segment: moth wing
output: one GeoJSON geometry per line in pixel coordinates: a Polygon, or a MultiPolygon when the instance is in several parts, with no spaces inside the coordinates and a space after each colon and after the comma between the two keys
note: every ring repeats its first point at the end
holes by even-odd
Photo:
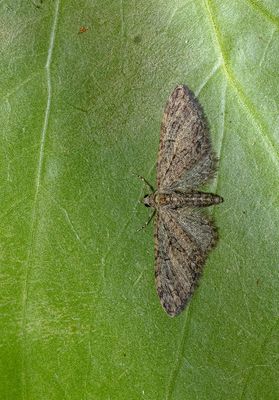
{"type": "Polygon", "coordinates": [[[165,310],[170,316],[174,316],[180,313],[185,307],[196,287],[203,269],[208,252],[216,242],[217,238],[216,230],[210,221],[202,215],[194,214],[188,208],[188,213],[179,215],[173,210],[158,211],[157,215],[155,237],[155,256],[156,260],[155,273],[156,288],[162,305],[165,310]]]}
{"type": "Polygon", "coordinates": [[[211,147],[208,125],[201,107],[199,103],[191,91],[186,86],[182,85],[176,87],[170,96],[166,105],[161,126],[160,143],[157,166],[157,186],[159,190],[168,189],[177,189],[182,191],[200,186],[214,176],[217,160],[211,147]]]}
{"type": "Polygon", "coordinates": [[[218,234],[216,226],[214,224],[212,219],[208,216],[200,209],[198,210],[190,208],[182,208],[180,209],[172,210],[173,216],[177,222],[188,235],[193,239],[204,254],[207,255],[210,250],[216,245],[218,238],[218,234]]]}

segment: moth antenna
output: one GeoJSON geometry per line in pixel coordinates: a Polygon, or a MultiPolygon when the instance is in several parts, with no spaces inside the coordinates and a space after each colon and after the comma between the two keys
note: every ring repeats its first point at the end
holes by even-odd
{"type": "Polygon", "coordinates": [[[142,176],[134,173],[132,174],[136,176],[141,180],[149,187],[153,194],[155,191],[154,187],[142,176]]]}
{"type": "Polygon", "coordinates": [[[138,228],[136,232],[138,232],[146,228],[152,220],[155,215],[156,211],[155,209],[153,212],[146,223],[141,227],[139,229],[138,228]]]}

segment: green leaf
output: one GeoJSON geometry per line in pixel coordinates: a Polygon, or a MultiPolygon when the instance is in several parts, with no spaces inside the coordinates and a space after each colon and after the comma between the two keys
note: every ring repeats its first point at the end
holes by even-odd
{"type": "Polygon", "coordinates": [[[275,0],[135,1],[82,1],[4,0],[0,3],[1,36],[1,152],[0,177],[1,234],[0,399],[176,399],[275,399],[279,397],[278,362],[278,283],[279,236],[278,187],[279,182],[278,73],[279,29],[278,4],[275,0]],[[199,97],[211,126],[214,147],[221,158],[218,176],[210,189],[224,197],[225,202],[212,210],[220,233],[219,244],[209,258],[200,286],[187,309],[177,318],[169,319],[159,304],[154,285],[154,249],[152,227],[140,232],[135,232],[148,218],[148,211],[138,202],[145,189],[132,173],[139,173],[154,183],[161,116],[166,100],[176,84],[186,83],[199,97]]]}

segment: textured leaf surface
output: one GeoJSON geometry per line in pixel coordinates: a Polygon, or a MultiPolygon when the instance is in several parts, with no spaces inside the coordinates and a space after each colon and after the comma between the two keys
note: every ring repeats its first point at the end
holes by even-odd
{"type": "Polygon", "coordinates": [[[278,296],[279,222],[278,201],[279,173],[278,75],[279,27],[278,4],[275,0],[135,1],[83,1],[3,0],[0,4],[1,94],[0,235],[1,298],[0,331],[0,399],[229,399],[274,399],[279,397],[278,362],[278,296]],[[220,233],[220,243],[210,257],[200,286],[187,310],[175,319],[170,319],[161,308],[154,288],[154,263],[152,227],[136,232],[148,217],[147,212],[138,202],[145,190],[132,174],[139,173],[154,182],[160,123],[165,102],[175,85],[186,83],[200,98],[211,126],[214,146],[220,158],[218,177],[210,189],[223,196],[226,202],[213,211],[220,233]]]}

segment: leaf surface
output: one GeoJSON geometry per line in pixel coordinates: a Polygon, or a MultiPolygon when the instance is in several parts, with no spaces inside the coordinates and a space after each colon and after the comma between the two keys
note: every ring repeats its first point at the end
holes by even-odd
{"type": "Polygon", "coordinates": [[[277,1],[238,0],[172,1],[48,1],[36,0],[25,2],[3,0],[0,4],[1,103],[0,224],[1,309],[0,320],[0,397],[4,399],[176,399],[274,399],[279,397],[278,362],[278,298],[279,220],[278,203],[279,165],[278,82],[279,21],[277,1]],[[155,183],[155,167],[162,114],[168,96],[177,84],[187,84],[198,96],[210,123],[214,147],[220,159],[218,176],[209,188],[225,198],[225,202],[211,211],[219,228],[220,242],[210,256],[200,286],[186,311],[176,318],[170,319],[160,307],[154,285],[154,263],[152,227],[136,232],[148,217],[147,210],[138,202],[146,190],[132,173],[138,173],[155,183]]]}

